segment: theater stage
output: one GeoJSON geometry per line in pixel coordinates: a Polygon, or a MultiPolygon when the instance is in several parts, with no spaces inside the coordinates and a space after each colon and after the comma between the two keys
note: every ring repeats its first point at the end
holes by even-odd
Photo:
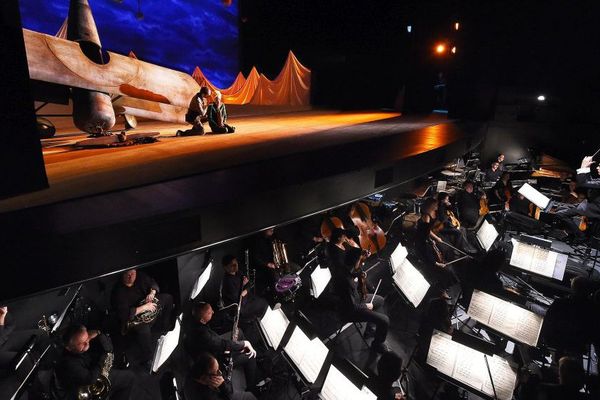
{"type": "MultiPolygon", "coordinates": [[[[426,118],[401,118],[399,113],[377,111],[345,112],[311,110],[292,112],[275,112],[272,108],[267,110],[238,108],[231,120],[231,124],[237,127],[236,133],[227,135],[208,134],[204,136],[184,137],[175,137],[175,131],[187,127],[169,123],[150,121],[141,122],[133,132],[161,132],[157,143],[116,148],[90,149],[76,149],[74,144],[87,138],[83,133],[75,133],[69,117],[57,122],[58,132],[54,138],[42,141],[46,171],[50,185],[48,189],[6,200],[0,202],[0,212],[41,205],[151,183],[286,155],[389,135],[435,125],[446,121],[434,116],[426,118]]],[[[431,129],[417,135],[406,132],[403,156],[409,156],[443,146],[455,140],[457,135],[447,130],[431,129]]],[[[324,164],[332,159],[323,159],[324,164]]]]}
{"type": "Polygon", "coordinates": [[[45,163],[50,185],[48,189],[0,201],[0,224],[5,235],[0,235],[0,248],[4,249],[3,266],[7,272],[0,282],[0,301],[91,279],[135,266],[141,266],[244,236],[269,226],[280,225],[354,201],[369,194],[404,184],[439,168],[477,146],[483,137],[485,124],[451,121],[439,116],[402,116],[397,113],[378,111],[345,112],[313,110],[266,113],[264,109],[230,118],[237,129],[235,134],[175,137],[174,132],[183,126],[146,121],[139,124],[137,131],[160,131],[160,142],[120,148],[76,149],[69,145],[85,137],[62,126],[57,137],[43,142],[45,163]],[[19,284],[23,269],[38,277],[26,288],[19,284]]]}

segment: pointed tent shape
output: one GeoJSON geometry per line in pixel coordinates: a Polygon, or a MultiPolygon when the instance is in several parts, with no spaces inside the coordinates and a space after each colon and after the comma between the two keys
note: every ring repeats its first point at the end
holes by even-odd
{"type": "Polygon", "coordinates": [[[220,90],[217,88],[206,78],[204,74],[198,66],[196,66],[192,74],[192,78],[199,84],[200,87],[205,86],[209,88],[214,91],[215,90],[220,90]]]}
{"type": "Polygon", "coordinates": [[[245,80],[243,85],[237,92],[225,95],[223,97],[224,102],[228,104],[237,104],[239,105],[248,104],[254,96],[259,83],[259,73],[254,66],[245,80]]]}
{"type": "Polygon", "coordinates": [[[63,23],[55,35],[55,37],[63,39],[67,39],[67,33],[68,21],[68,17],[66,17],[63,23]]]}
{"type": "Polygon", "coordinates": [[[128,55],[128,57],[135,59],[139,59],[138,58],[132,50],[131,50],[128,55]]]}
{"type": "Polygon", "coordinates": [[[243,74],[239,72],[236,78],[230,87],[221,90],[221,91],[224,95],[228,95],[233,94],[239,91],[244,85],[246,81],[246,79],[243,74]]]}

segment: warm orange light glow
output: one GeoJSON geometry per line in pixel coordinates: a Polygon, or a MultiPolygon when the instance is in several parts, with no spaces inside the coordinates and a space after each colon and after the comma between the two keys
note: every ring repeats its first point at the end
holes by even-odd
{"type": "Polygon", "coordinates": [[[458,31],[460,27],[460,23],[459,22],[455,22],[454,27],[455,30],[458,31]]]}
{"type": "Polygon", "coordinates": [[[436,44],[435,51],[436,53],[441,54],[445,52],[446,50],[446,46],[443,44],[438,44],[437,46],[436,44]]]}
{"type": "Polygon", "coordinates": [[[451,53],[455,54],[456,52],[456,46],[453,46],[451,50],[451,53]]]}

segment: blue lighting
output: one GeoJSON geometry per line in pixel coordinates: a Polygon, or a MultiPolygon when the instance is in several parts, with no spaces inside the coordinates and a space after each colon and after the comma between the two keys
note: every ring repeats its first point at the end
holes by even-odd
{"type": "MultiPolygon", "coordinates": [[[[234,80],[239,70],[238,55],[238,1],[234,1],[228,8],[219,0],[141,0],[141,10],[144,16],[143,20],[138,20],[136,16],[138,4],[137,0],[89,0],[104,49],[126,55],[132,50],[140,60],[149,62],[191,74],[195,66],[199,66],[211,82],[220,87],[228,87],[234,80]]],[[[53,35],[59,30],[68,13],[69,0],[20,0],[22,23],[24,28],[53,35]]]]}

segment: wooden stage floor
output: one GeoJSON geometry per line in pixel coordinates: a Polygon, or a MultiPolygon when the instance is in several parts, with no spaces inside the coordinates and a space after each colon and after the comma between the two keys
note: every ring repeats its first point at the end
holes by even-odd
{"type": "Polygon", "coordinates": [[[417,135],[407,135],[406,156],[417,154],[449,143],[456,139],[455,134],[434,127],[448,120],[438,117],[414,118],[401,117],[399,113],[378,111],[350,112],[310,110],[306,111],[237,117],[230,122],[236,127],[236,133],[187,137],[175,137],[175,131],[187,127],[169,123],[146,121],[139,124],[135,132],[160,131],[160,139],[157,143],[116,148],[90,149],[76,149],[71,145],[86,138],[83,134],[74,133],[68,125],[61,127],[55,138],[42,141],[46,170],[50,185],[48,189],[0,201],[0,212],[12,211],[121,189],[149,184],[253,162],[336,145],[417,130],[426,127],[432,127],[417,135]]]}

